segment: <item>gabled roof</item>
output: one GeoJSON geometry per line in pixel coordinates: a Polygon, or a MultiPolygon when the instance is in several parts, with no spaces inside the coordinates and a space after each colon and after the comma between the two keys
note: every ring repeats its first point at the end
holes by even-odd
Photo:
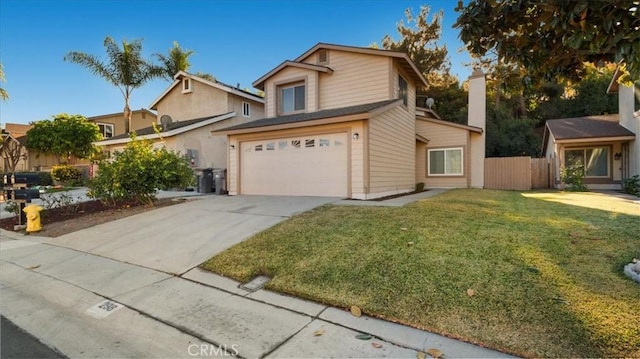
{"type": "Polygon", "coordinates": [[[30,124],[5,123],[5,128],[6,132],[10,133],[13,137],[18,137],[25,134],[29,130],[34,126],[30,124]]]}
{"type": "Polygon", "coordinates": [[[261,103],[264,103],[264,98],[256,94],[246,91],[240,89],[216,80],[213,82],[192,74],[180,70],[174,77],[175,81],[157,98],[153,102],[149,107],[155,111],[157,105],[170,91],[181,83],[182,78],[187,77],[193,80],[229,93],[254,101],[261,103]]]}
{"type": "Polygon", "coordinates": [[[548,120],[546,126],[557,141],[569,139],[588,139],[608,137],[634,137],[634,133],[622,126],[618,122],[618,114],[613,115],[593,116],[548,120]]]}
{"type": "Polygon", "coordinates": [[[617,113],[612,115],[591,116],[560,119],[547,120],[544,128],[542,154],[546,153],[549,136],[553,136],[556,143],[575,143],[598,140],[634,140],[635,134],[619,124],[618,120],[619,116],[617,113]]]}
{"type": "Polygon", "coordinates": [[[321,72],[327,73],[331,73],[334,71],[332,69],[326,66],[311,64],[286,60],[276,67],[252,83],[252,86],[259,89],[264,90],[264,84],[265,80],[283,69],[289,67],[293,67],[311,70],[321,72]]]}
{"type": "Polygon", "coordinates": [[[266,118],[217,130],[211,132],[232,133],[255,132],[261,129],[279,125],[289,125],[292,127],[300,127],[298,125],[308,125],[309,122],[316,120],[335,119],[340,122],[354,119],[347,116],[366,114],[362,118],[367,118],[375,114],[386,110],[386,109],[400,104],[402,100],[396,99],[371,103],[340,108],[323,110],[307,113],[294,114],[270,118],[266,118]]]}
{"type": "Polygon", "coordinates": [[[254,87],[264,89],[263,84],[266,79],[282,69],[281,66],[286,63],[300,63],[320,49],[334,50],[357,53],[379,56],[385,56],[398,59],[401,66],[412,78],[417,83],[426,86],[427,84],[426,80],[406,53],[370,48],[350,46],[323,43],[319,43],[314,46],[292,61],[286,61],[281,64],[257,80],[253,84],[254,87]]]}
{"type": "MultiPolygon", "coordinates": [[[[209,125],[215,123],[234,117],[237,113],[233,112],[229,112],[229,113],[218,115],[211,117],[206,117],[182,121],[174,122],[167,125],[167,128],[163,129],[161,124],[156,126],[162,131],[157,135],[153,126],[148,127],[135,131],[137,138],[144,139],[149,139],[164,138],[173,136],[209,125]]],[[[130,141],[129,134],[123,134],[93,143],[100,146],[126,143],[130,141]]]]}

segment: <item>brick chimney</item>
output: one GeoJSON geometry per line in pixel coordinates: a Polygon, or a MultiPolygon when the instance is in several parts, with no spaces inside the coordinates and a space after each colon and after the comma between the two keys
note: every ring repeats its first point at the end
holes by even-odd
{"type": "Polygon", "coordinates": [[[470,151],[470,156],[469,160],[471,177],[468,185],[473,188],[484,188],[484,164],[486,136],[486,83],[484,73],[479,70],[475,70],[469,78],[468,121],[468,125],[482,129],[482,133],[471,132],[470,151]]]}

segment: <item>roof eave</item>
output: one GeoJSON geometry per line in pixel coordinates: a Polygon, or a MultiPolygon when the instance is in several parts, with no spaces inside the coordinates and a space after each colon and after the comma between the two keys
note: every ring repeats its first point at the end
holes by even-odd
{"type": "Polygon", "coordinates": [[[419,115],[415,115],[416,119],[424,121],[430,122],[447,126],[463,129],[481,134],[484,132],[483,129],[478,127],[461,124],[455,123],[453,122],[436,119],[425,117],[419,115]]]}
{"type": "Polygon", "coordinates": [[[211,131],[212,134],[220,134],[233,135],[250,133],[274,131],[280,130],[300,128],[330,124],[362,120],[366,120],[370,118],[371,114],[367,112],[355,114],[325,118],[312,120],[279,124],[267,125],[256,127],[247,128],[232,130],[227,130],[223,129],[211,131]]]}
{"type": "Polygon", "coordinates": [[[622,76],[623,72],[621,70],[620,65],[618,65],[610,82],[607,88],[606,93],[609,94],[617,93],[619,89],[618,79],[622,76]]]}
{"type": "Polygon", "coordinates": [[[636,136],[634,135],[622,135],[620,136],[607,136],[591,137],[569,138],[555,138],[555,143],[573,143],[594,142],[603,142],[618,141],[635,140],[636,136]]]}
{"type": "Polygon", "coordinates": [[[258,79],[252,83],[252,86],[261,90],[264,90],[264,84],[268,79],[276,74],[288,66],[301,68],[327,73],[333,73],[333,70],[329,67],[303,63],[289,60],[285,60],[277,66],[258,79]]]}
{"type": "MultiPolygon", "coordinates": [[[[186,126],[171,130],[170,131],[138,136],[135,138],[144,139],[154,139],[159,138],[170,137],[186,132],[206,126],[215,123],[234,117],[236,114],[235,112],[231,112],[223,115],[213,117],[207,120],[186,126]]],[[[124,143],[128,143],[130,140],[129,136],[128,138],[122,138],[111,140],[105,140],[94,142],[94,144],[100,146],[104,146],[124,143]]]]}

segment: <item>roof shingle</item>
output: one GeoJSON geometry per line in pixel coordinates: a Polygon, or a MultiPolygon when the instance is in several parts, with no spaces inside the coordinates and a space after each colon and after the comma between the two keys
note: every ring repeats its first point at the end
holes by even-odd
{"type": "Polygon", "coordinates": [[[617,137],[634,136],[634,133],[622,126],[618,122],[618,114],[613,115],[593,116],[548,120],[546,123],[550,131],[556,140],[571,139],[610,137],[617,137]]]}
{"type": "MultiPolygon", "coordinates": [[[[209,120],[218,117],[222,116],[227,114],[222,114],[220,115],[210,116],[206,117],[188,120],[182,121],[178,121],[168,124],[167,128],[163,129],[162,125],[158,123],[157,127],[161,130],[160,134],[170,131],[209,120]]],[[[137,136],[151,135],[155,133],[154,127],[150,126],[135,131],[137,136]]],[[[129,138],[131,134],[125,133],[127,134],[123,134],[104,139],[103,141],[107,141],[119,139],[129,138]]]]}
{"type": "Polygon", "coordinates": [[[366,113],[386,106],[398,101],[398,99],[391,99],[393,100],[388,100],[365,104],[346,107],[333,109],[322,110],[314,112],[294,114],[270,118],[266,118],[217,130],[216,132],[221,132],[244,129],[248,129],[262,127],[302,122],[322,119],[366,113]]]}

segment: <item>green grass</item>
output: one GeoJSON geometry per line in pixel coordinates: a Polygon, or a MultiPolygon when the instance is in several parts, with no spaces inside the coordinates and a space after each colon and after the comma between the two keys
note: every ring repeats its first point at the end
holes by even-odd
{"type": "Polygon", "coordinates": [[[267,288],[339,307],[359,306],[366,314],[406,324],[522,356],[553,357],[640,357],[640,286],[624,276],[621,269],[635,257],[640,259],[640,205],[616,200],[596,193],[518,192],[480,190],[456,190],[400,208],[335,206],[327,205],[294,217],[210,259],[201,267],[244,282],[261,273],[274,277],[267,288]],[[467,295],[467,289],[474,289],[474,296],[467,295]]]}

